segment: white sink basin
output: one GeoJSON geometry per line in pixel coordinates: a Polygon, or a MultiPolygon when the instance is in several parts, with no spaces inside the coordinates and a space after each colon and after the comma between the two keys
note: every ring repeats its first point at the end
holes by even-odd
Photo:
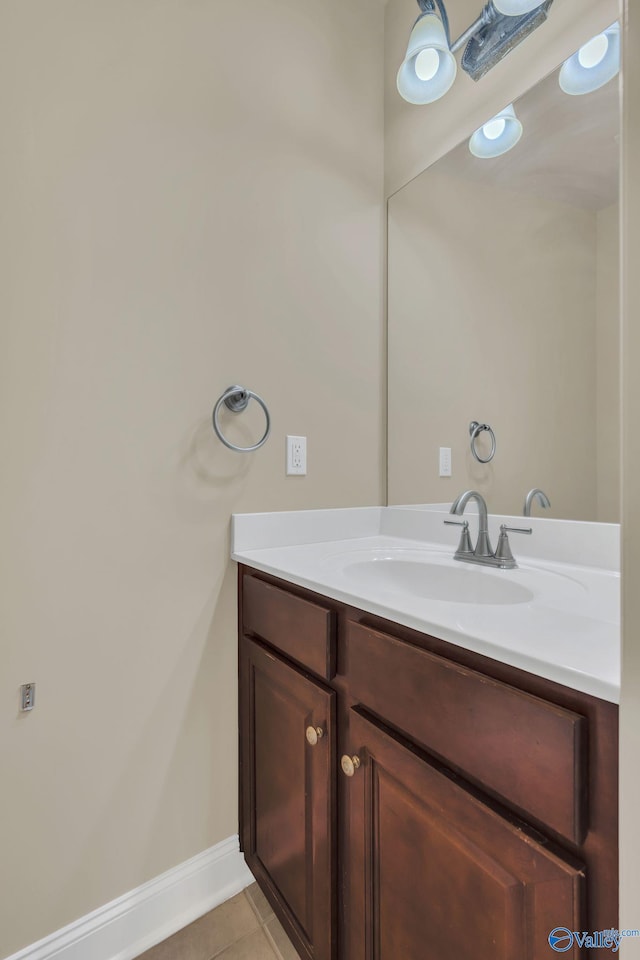
{"type": "Polygon", "coordinates": [[[444,602],[470,604],[518,604],[530,602],[534,597],[534,593],[524,585],[513,581],[505,571],[491,571],[458,562],[453,566],[438,563],[388,557],[356,561],[344,566],[344,575],[360,586],[395,591],[422,598],[444,602]]]}
{"type": "Polygon", "coordinates": [[[333,552],[323,558],[322,565],[340,578],[350,591],[395,602],[432,602],[449,605],[451,610],[457,607],[456,622],[461,623],[462,611],[472,606],[479,608],[501,607],[505,609],[524,604],[534,604],[558,609],[583,611],[589,595],[583,583],[566,574],[527,564],[513,570],[503,570],[455,561],[450,553],[432,545],[422,549],[390,549],[346,550],[341,553],[333,552]]]}

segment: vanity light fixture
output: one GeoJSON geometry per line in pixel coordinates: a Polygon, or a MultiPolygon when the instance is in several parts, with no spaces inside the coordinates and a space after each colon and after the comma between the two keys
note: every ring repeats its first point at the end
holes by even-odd
{"type": "Polygon", "coordinates": [[[457,73],[457,64],[454,54],[465,46],[460,65],[476,81],[483,76],[538,26],[545,21],[553,0],[489,0],[476,20],[452,44],[450,35],[448,17],[444,0],[417,0],[421,13],[411,32],[406,54],[397,75],[397,85],[400,95],[411,104],[425,104],[434,102],[446,94],[453,84],[457,73]]]}
{"type": "Polygon", "coordinates": [[[616,22],[604,32],[594,37],[580,48],[578,52],[564,62],[560,72],[559,81],[561,89],[569,95],[582,95],[590,93],[605,85],[619,73],[620,65],[620,25],[616,22]]]}
{"type": "MultiPolygon", "coordinates": [[[[397,82],[398,90],[403,98],[412,104],[428,104],[440,98],[451,88],[457,73],[457,64],[449,45],[448,32],[448,24],[445,11],[442,21],[435,13],[433,7],[427,11],[422,13],[412,29],[405,58],[398,73],[397,82]]],[[[426,7],[426,3],[420,3],[421,8],[426,7]]]]}
{"type": "Polygon", "coordinates": [[[517,117],[512,103],[473,133],[469,143],[470,152],[475,156],[482,159],[494,158],[503,155],[513,148],[519,141],[523,132],[523,127],[521,122],[517,117]]]}

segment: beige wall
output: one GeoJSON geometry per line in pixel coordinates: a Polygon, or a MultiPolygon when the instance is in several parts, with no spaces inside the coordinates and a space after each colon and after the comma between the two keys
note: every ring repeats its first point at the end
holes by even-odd
{"type": "MultiPolygon", "coordinates": [[[[640,414],[640,322],[640,273],[638,266],[640,255],[640,62],[637,52],[640,47],[640,8],[634,0],[627,4],[626,17],[627,29],[624,43],[623,204],[623,285],[622,290],[623,322],[622,340],[623,406],[622,460],[623,466],[622,522],[623,542],[623,633],[622,686],[620,717],[621,749],[621,829],[620,842],[621,864],[621,924],[625,927],[640,928],[640,819],[640,675],[640,549],[640,434],[637,427],[640,414]]],[[[622,954],[625,960],[640,958],[640,938],[627,941],[622,954]]]]}
{"type": "Polygon", "coordinates": [[[538,485],[548,493],[553,507],[544,516],[592,520],[597,518],[596,436],[590,425],[596,421],[596,306],[597,220],[594,212],[487,184],[482,185],[447,174],[445,161],[408,184],[389,201],[389,441],[389,503],[447,502],[471,486],[483,492],[493,513],[521,513],[526,491],[538,485]],[[472,419],[492,424],[499,446],[493,463],[481,466],[471,457],[467,427],[472,419]],[[453,477],[439,478],[438,453],[441,446],[452,448],[453,477]]]}
{"type": "MultiPolygon", "coordinates": [[[[417,106],[405,103],[396,91],[396,74],[405,54],[410,30],[418,14],[417,0],[388,0],[385,21],[385,170],[386,192],[388,197],[444,154],[507,104],[517,98],[558,65],[588,39],[615,20],[618,15],[618,0],[555,0],[548,21],[542,26],[479,82],[474,82],[460,69],[454,86],[444,98],[428,106],[417,106]]],[[[482,5],[478,0],[456,0],[447,4],[450,15],[452,36],[457,37],[475,19],[482,5]]]]}
{"type": "MultiPolygon", "coordinates": [[[[0,742],[3,787],[0,808],[0,956],[5,956],[237,831],[235,569],[227,559],[230,512],[380,503],[382,487],[382,8],[368,0],[272,0],[4,0],[0,9],[0,170],[4,186],[0,230],[0,377],[3,457],[0,742]],[[230,453],[213,436],[208,417],[221,390],[239,380],[264,395],[273,413],[273,435],[264,449],[249,457],[230,453]],[[284,434],[309,437],[309,476],[284,477],[284,434]],[[38,683],[36,711],[18,716],[18,687],[29,679],[38,683]]],[[[236,435],[247,441],[260,418],[247,416],[236,435]]]]}
{"type": "Polygon", "coordinates": [[[597,461],[597,519],[603,522],[620,522],[620,282],[619,205],[615,204],[597,213],[597,271],[596,275],[597,333],[596,349],[597,365],[597,437],[596,441],[597,461]]]}

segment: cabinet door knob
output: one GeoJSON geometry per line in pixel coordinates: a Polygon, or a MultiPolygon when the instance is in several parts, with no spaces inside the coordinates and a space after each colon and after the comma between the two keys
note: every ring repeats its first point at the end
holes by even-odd
{"type": "Polygon", "coordinates": [[[359,757],[355,755],[351,757],[347,755],[343,755],[341,759],[341,764],[342,770],[347,777],[353,777],[356,770],[360,767],[361,763],[359,757]]]}
{"type": "Polygon", "coordinates": [[[324,731],[322,727],[318,726],[319,727],[308,726],[306,729],[306,737],[307,741],[311,746],[315,746],[318,742],[324,735],[324,731]]]}

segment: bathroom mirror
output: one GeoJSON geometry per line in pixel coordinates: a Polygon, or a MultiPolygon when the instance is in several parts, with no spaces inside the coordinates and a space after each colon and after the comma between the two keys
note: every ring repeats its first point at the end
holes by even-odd
{"type": "MultiPolygon", "coordinates": [[[[478,159],[465,141],[394,195],[389,201],[388,286],[389,394],[388,404],[389,504],[447,503],[470,486],[483,492],[491,513],[522,514],[526,492],[541,487],[552,501],[550,510],[534,505],[532,513],[544,517],[619,522],[619,277],[618,226],[619,108],[617,79],[589,95],[569,96],[560,89],[556,70],[513,105],[524,130],[518,145],[498,158],[478,159]],[[472,421],[490,425],[496,436],[496,456],[485,466],[471,457],[469,427],[472,421]],[[440,477],[440,448],[451,448],[451,477],[440,477]]],[[[491,452],[488,432],[478,437],[478,451],[483,458],[491,452]]]]}

